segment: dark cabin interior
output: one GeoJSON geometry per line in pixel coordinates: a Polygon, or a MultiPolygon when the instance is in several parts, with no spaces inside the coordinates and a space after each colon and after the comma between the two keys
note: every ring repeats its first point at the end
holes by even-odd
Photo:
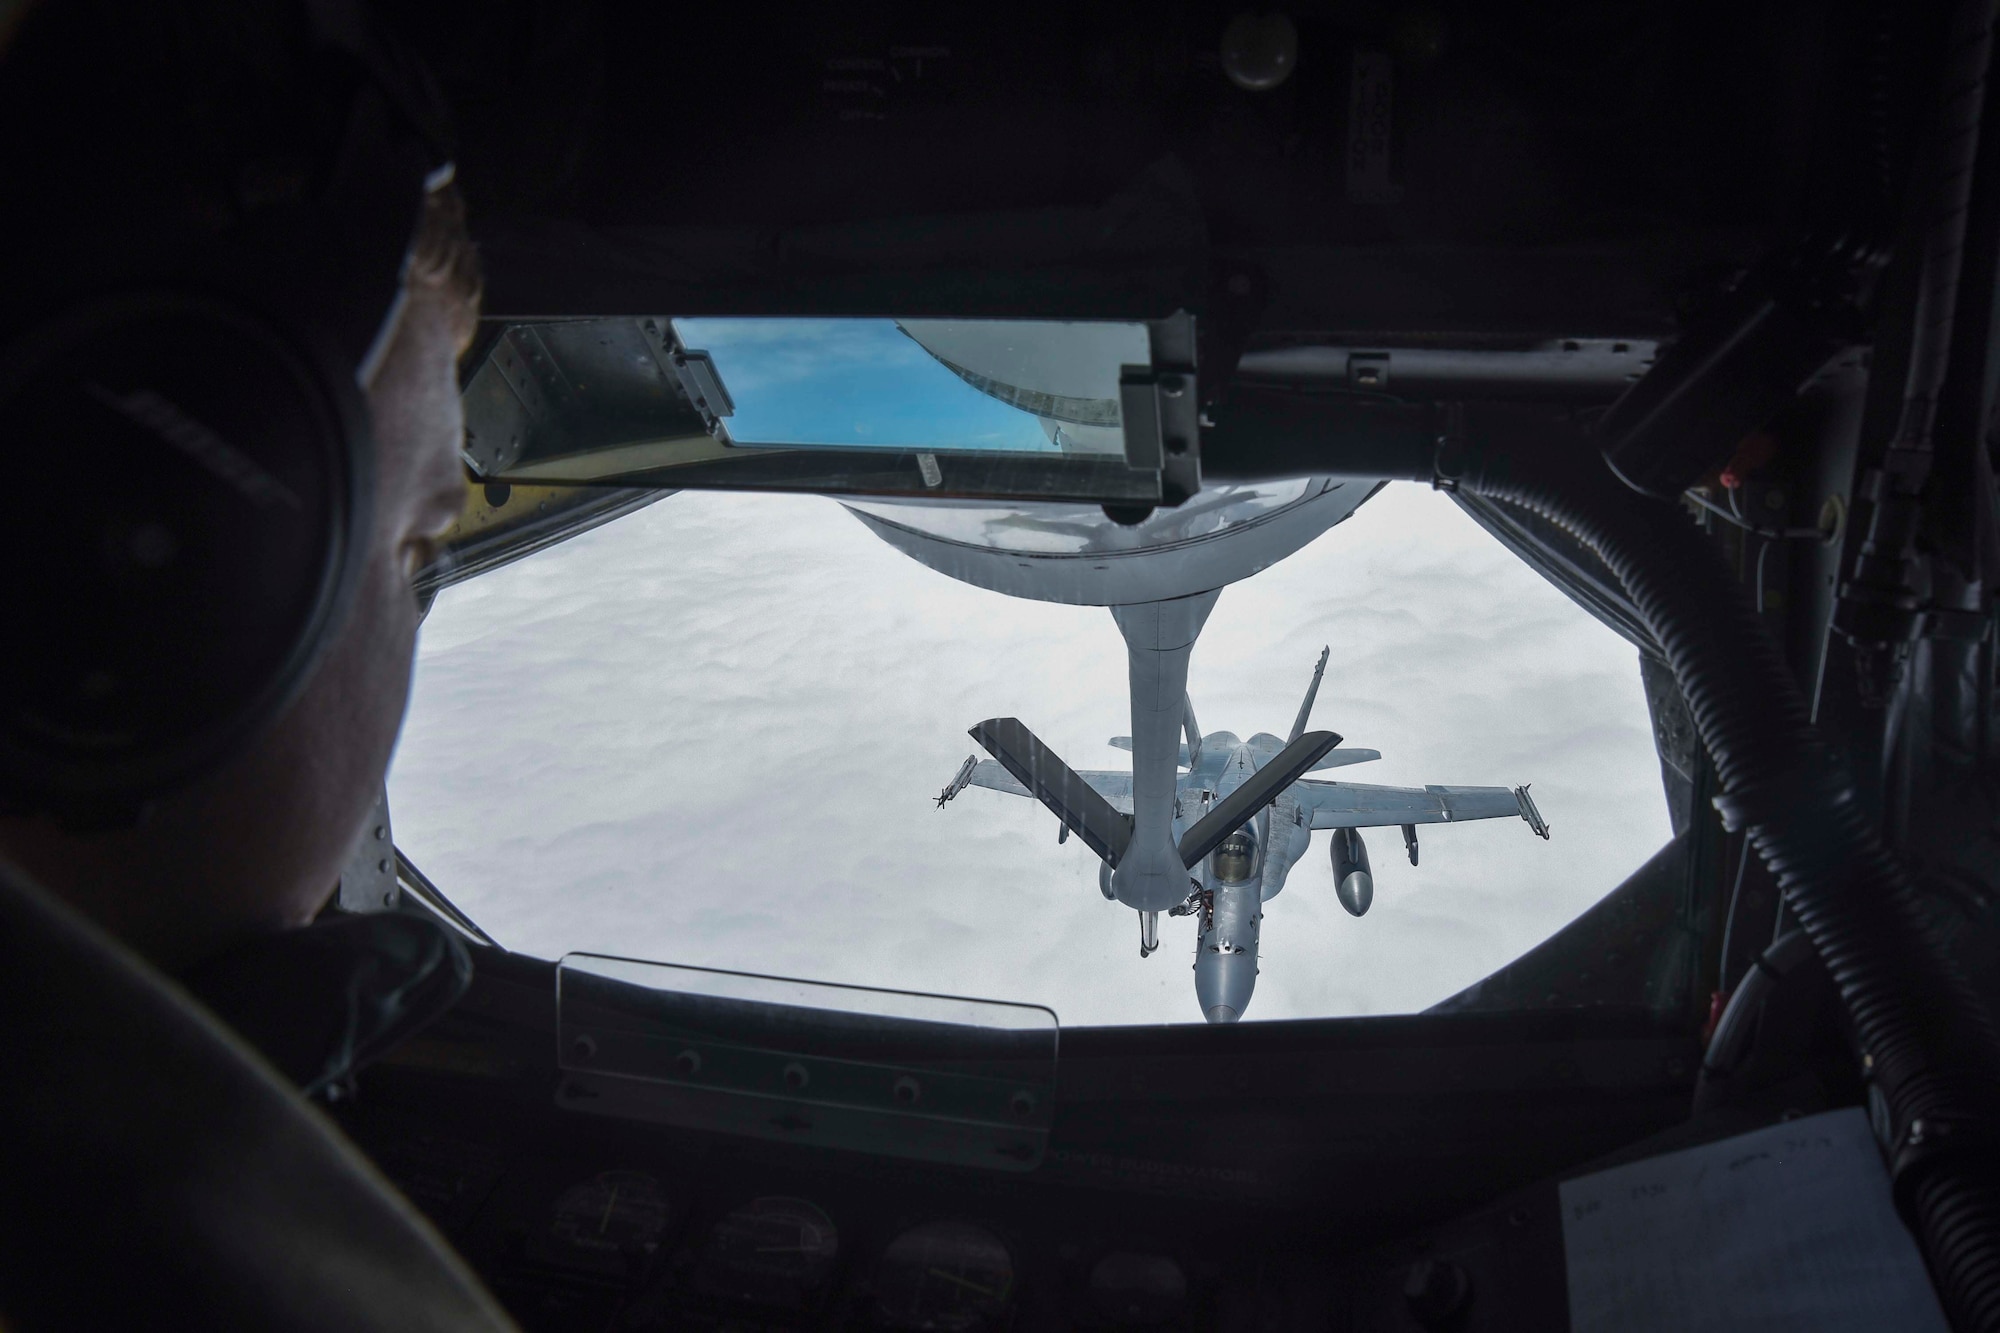
{"type": "MultiPolygon", "coordinates": [[[[475,987],[461,1006],[344,1089],[333,1113],[530,1329],[1560,1329],[1568,1319],[1561,1180],[1835,1108],[1872,1104],[1902,1208],[1959,1327],[1991,1327],[2000,1279],[1964,1238],[1995,1217],[1951,1191],[1992,1171],[1973,1116],[1958,1152],[1923,1153],[1921,1079],[1883,1081],[1893,1043],[1918,1065],[1993,1039],[1981,1012],[1996,990],[1993,580],[2000,572],[1990,428],[2000,367],[2000,142],[1952,97],[1968,5],[1325,2],[1270,16],[1199,4],[692,10],[630,3],[416,2],[395,21],[432,67],[458,119],[460,173],[488,277],[484,327],[467,374],[514,323],[670,313],[1195,318],[1201,476],[1216,481],[1335,471],[1436,484],[1530,565],[1638,646],[1675,838],[1581,919],[1494,976],[1422,1015],[1239,1026],[1064,1029],[1038,1163],[921,1160],[864,1147],[773,1096],[726,1101],[705,1127],[612,1107],[585,1067],[599,1054],[558,1011],[555,963],[475,945],[475,987]],[[1684,559],[1648,536],[1665,514],[1685,532],[1684,559]],[[1798,930],[1814,947],[1766,967],[1758,958],[1798,930]]],[[[548,491],[539,510],[487,485],[432,593],[616,515],[687,479],[548,491]]],[[[604,1004],[640,1045],[672,1046],[676,1023],[615,986],[604,1004]]],[[[405,904],[449,916],[449,891],[404,867],[405,904]]]]}

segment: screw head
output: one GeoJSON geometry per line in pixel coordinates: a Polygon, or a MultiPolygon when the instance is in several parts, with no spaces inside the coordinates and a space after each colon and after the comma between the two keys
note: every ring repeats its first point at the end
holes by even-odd
{"type": "Polygon", "coordinates": [[[1251,92],[1263,92],[1279,86],[1291,75],[1298,57],[1299,34],[1292,20],[1282,13],[1263,15],[1244,13],[1234,18],[1224,33],[1219,54],[1224,74],[1238,87],[1251,92]]]}
{"type": "Polygon", "coordinates": [[[589,1034],[580,1034],[571,1041],[571,1050],[574,1057],[581,1061],[587,1061],[593,1058],[597,1052],[597,1044],[589,1034]]]}
{"type": "Polygon", "coordinates": [[[675,1057],[674,1066],[678,1073],[685,1077],[691,1077],[699,1073],[702,1067],[702,1062],[700,1053],[690,1048],[681,1050],[675,1057]]]}
{"type": "Polygon", "coordinates": [[[803,1091],[810,1083],[810,1075],[806,1068],[798,1062],[793,1062],[786,1065],[782,1072],[783,1081],[788,1090],[795,1092],[803,1091]]]}

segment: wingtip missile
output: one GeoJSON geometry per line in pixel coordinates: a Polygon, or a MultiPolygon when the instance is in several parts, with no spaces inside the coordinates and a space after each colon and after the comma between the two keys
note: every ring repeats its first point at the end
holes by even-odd
{"type": "Polygon", "coordinates": [[[969,785],[977,763],[977,755],[969,755],[935,800],[937,808],[941,809],[959,793],[969,785]]]}
{"type": "Polygon", "coordinates": [[[1551,838],[1550,826],[1542,816],[1529,793],[1529,785],[1524,785],[1514,790],[1521,818],[1528,823],[1534,833],[1545,840],[1551,838]]]}

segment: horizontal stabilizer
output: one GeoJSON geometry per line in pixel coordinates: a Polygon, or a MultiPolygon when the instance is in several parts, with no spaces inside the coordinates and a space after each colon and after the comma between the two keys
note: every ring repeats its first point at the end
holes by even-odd
{"type": "Polygon", "coordinates": [[[1382,757],[1380,751],[1367,748],[1337,748],[1329,752],[1307,772],[1317,772],[1339,767],[1378,760],[1382,757]]]}
{"type": "MultiPolygon", "coordinates": [[[[1133,748],[1132,738],[1128,736],[1109,737],[1108,746],[1130,753],[1133,748]]],[[[1179,768],[1193,768],[1187,743],[1183,742],[1179,746],[1176,762],[1179,768]]]]}
{"type": "Polygon", "coordinates": [[[1330,731],[1308,732],[1288,744],[1184,834],[1178,847],[1184,867],[1193,867],[1229,835],[1256,815],[1339,743],[1342,737],[1330,731]]]}
{"type": "Polygon", "coordinates": [[[1016,718],[985,719],[968,733],[1107,864],[1116,867],[1131,837],[1131,822],[1016,718]]]}
{"type": "MultiPolygon", "coordinates": [[[[1382,756],[1379,750],[1368,748],[1350,747],[1331,750],[1307,772],[1319,772],[1339,767],[1380,760],[1382,756]]],[[[1110,737],[1107,743],[1113,748],[1129,752],[1133,749],[1130,736],[1110,737]]],[[[1185,769],[1193,767],[1187,746],[1184,742],[1180,747],[1177,757],[1178,766],[1185,769]]]]}

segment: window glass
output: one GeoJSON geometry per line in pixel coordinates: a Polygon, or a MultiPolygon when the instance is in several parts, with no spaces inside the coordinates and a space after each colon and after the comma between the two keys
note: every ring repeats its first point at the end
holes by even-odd
{"type": "Polygon", "coordinates": [[[738,444],[964,451],[1057,451],[1119,455],[1125,451],[1118,389],[1123,367],[1150,365],[1149,334],[1143,324],[1010,320],[951,321],[844,318],[693,318],[673,321],[686,348],[707,358],[732,403],[729,437],[738,444]]]}
{"type": "MultiPolygon", "coordinates": [[[[933,803],[975,746],[966,729],[985,718],[1017,717],[1077,769],[1120,771],[1131,756],[1106,742],[1131,731],[1125,645],[1105,608],[1022,600],[960,582],[905,556],[833,500],[686,492],[440,595],[423,631],[410,714],[390,783],[397,842],[447,894],[505,946],[549,958],[572,951],[1050,1005],[1066,1024],[1202,1022],[1191,979],[1196,922],[1162,917],[1158,952],[1142,959],[1137,914],[1100,896],[1097,858],[1035,801],[978,786],[933,803]]],[[[1531,786],[1554,837],[1543,842],[1518,817],[1422,826],[1415,868],[1395,827],[1364,831],[1375,884],[1368,914],[1352,917],[1336,895],[1327,832],[1315,832],[1279,895],[1264,904],[1259,978],[1245,1020],[1421,1011],[1518,957],[1599,900],[1660,847],[1670,832],[1635,651],[1502,549],[1440,494],[1391,485],[1291,557],[1224,589],[1193,652],[1189,694],[1202,731],[1287,734],[1323,645],[1332,649],[1311,722],[1383,757],[1315,776],[1370,784],[1531,786]]]]}

